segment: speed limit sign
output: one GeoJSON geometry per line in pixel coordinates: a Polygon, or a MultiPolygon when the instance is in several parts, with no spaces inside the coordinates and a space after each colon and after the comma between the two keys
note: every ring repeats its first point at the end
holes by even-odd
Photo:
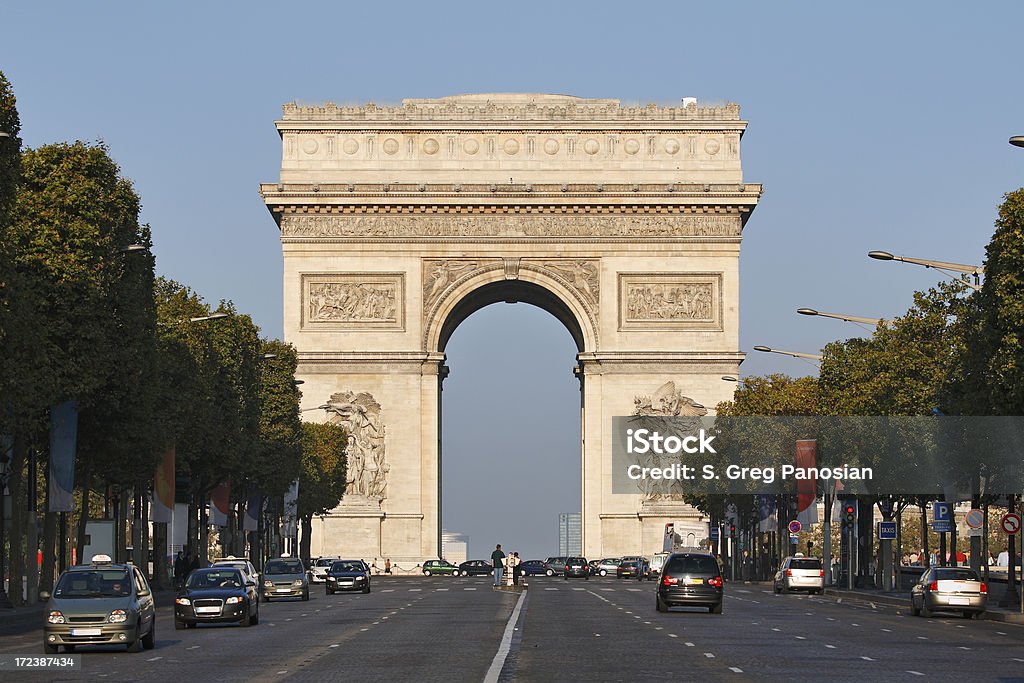
{"type": "Polygon", "coordinates": [[[1017,534],[1021,527],[1021,516],[1015,513],[1009,513],[1001,518],[1001,525],[1003,529],[1007,534],[1012,535],[1017,534]]]}

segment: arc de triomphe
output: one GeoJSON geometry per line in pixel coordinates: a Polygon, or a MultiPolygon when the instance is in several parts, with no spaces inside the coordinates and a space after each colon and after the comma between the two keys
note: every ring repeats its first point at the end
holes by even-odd
{"type": "Polygon", "coordinates": [[[637,413],[688,414],[732,397],[732,386],[720,377],[738,374],[738,260],[743,226],[761,195],[762,186],[743,182],[739,145],[745,126],[736,104],[621,107],[619,100],[547,95],[494,94],[404,100],[401,106],[286,106],[276,125],[283,142],[280,182],[261,185],[261,194],[279,226],[284,260],[284,334],[298,348],[305,417],[343,423],[349,430],[349,481],[343,504],[314,525],[313,553],[420,562],[440,555],[440,402],[446,343],[459,323],[479,308],[500,301],[522,301],[544,308],[566,325],[578,347],[582,425],[581,434],[583,551],[588,558],[661,551],[665,522],[674,522],[683,542],[705,537],[698,515],[681,501],[611,493],[611,417],[637,413]]]}

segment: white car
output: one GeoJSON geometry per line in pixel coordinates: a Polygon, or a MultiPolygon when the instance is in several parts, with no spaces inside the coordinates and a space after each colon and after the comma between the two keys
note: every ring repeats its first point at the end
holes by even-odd
{"type": "Polygon", "coordinates": [[[216,558],[211,562],[211,566],[228,566],[235,567],[241,570],[247,581],[251,580],[259,585],[259,574],[250,561],[244,558],[237,558],[233,556],[223,558],[216,558]]]}
{"type": "Polygon", "coordinates": [[[310,583],[325,583],[327,572],[332,564],[341,558],[336,557],[321,557],[311,562],[310,568],[308,572],[310,583]]]}

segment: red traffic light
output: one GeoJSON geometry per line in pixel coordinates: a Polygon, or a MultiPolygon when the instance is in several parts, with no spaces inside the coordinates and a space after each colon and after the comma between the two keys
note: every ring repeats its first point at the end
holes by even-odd
{"type": "Polygon", "coordinates": [[[847,505],[846,508],[846,514],[850,515],[854,514],[855,510],[854,506],[852,505],[847,505]]]}

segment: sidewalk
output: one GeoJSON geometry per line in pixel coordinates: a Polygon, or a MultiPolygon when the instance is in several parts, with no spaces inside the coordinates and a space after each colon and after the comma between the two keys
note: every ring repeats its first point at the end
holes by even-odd
{"type": "MultiPolygon", "coordinates": [[[[880,590],[864,589],[843,589],[830,587],[825,590],[825,596],[832,596],[842,600],[850,600],[905,608],[909,610],[910,606],[909,592],[884,592],[880,590]]],[[[1024,614],[1018,611],[1013,611],[997,606],[998,598],[990,595],[989,607],[977,618],[1007,623],[1024,624],[1024,614]]]]}

